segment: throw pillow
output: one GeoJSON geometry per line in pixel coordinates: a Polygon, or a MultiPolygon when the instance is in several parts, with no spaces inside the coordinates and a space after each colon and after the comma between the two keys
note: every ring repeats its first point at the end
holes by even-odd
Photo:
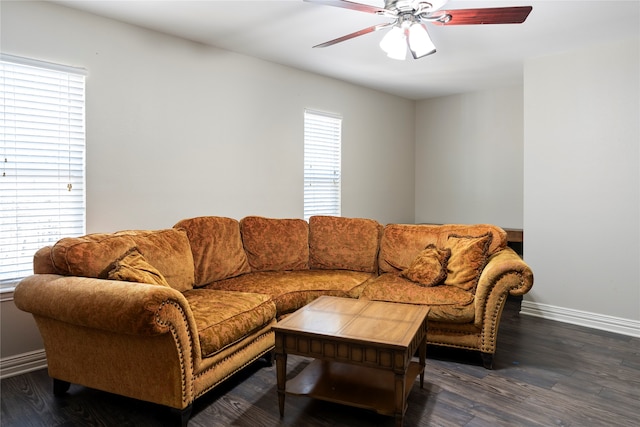
{"type": "Polygon", "coordinates": [[[170,286],[164,277],[157,269],[147,262],[143,255],[139,251],[137,246],[128,251],[119,259],[114,262],[112,269],[107,272],[107,279],[151,284],[159,285],[169,287],[170,286]]]}
{"type": "Polygon", "coordinates": [[[448,261],[447,270],[447,276],[445,280],[445,285],[455,286],[465,290],[474,292],[481,273],[487,261],[489,248],[492,240],[492,234],[488,233],[480,236],[461,236],[454,234],[449,235],[445,244],[445,248],[451,250],[451,255],[448,261]]]}
{"type": "Polygon", "coordinates": [[[408,268],[402,271],[401,275],[406,278],[423,286],[428,287],[440,285],[447,275],[447,264],[451,254],[451,249],[438,249],[435,245],[431,244],[418,254],[418,255],[412,262],[408,268]]]}

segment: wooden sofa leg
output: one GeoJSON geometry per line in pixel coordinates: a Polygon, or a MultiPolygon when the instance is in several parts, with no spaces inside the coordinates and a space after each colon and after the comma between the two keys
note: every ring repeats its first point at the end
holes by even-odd
{"type": "Polygon", "coordinates": [[[274,356],[274,351],[276,350],[272,350],[264,354],[264,359],[267,366],[269,367],[273,366],[274,356]]]}
{"type": "Polygon", "coordinates": [[[191,404],[184,408],[185,409],[170,408],[171,411],[174,416],[180,420],[180,426],[183,427],[187,427],[188,421],[191,415],[192,409],[193,409],[193,405],[191,404]]]}
{"type": "Polygon", "coordinates": [[[56,379],[54,377],[53,382],[53,392],[54,396],[59,396],[63,395],[68,391],[70,387],[70,383],[62,380],[56,379]]]}
{"type": "Polygon", "coordinates": [[[494,354],[492,353],[481,352],[481,356],[483,365],[486,369],[492,369],[493,367],[493,360],[494,354]]]}

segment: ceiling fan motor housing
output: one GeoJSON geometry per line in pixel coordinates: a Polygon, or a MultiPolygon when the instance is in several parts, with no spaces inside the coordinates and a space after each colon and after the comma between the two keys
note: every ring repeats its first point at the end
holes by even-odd
{"type": "Polygon", "coordinates": [[[399,26],[406,26],[412,23],[418,22],[421,20],[447,22],[451,19],[451,16],[445,13],[434,13],[446,4],[447,0],[432,0],[432,2],[409,0],[385,0],[385,10],[379,14],[397,18],[395,24],[399,26]]]}
{"type": "Polygon", "coordinates": [[[397,14],[410,13],[417,15],[433,12],[444,6],[448,0],[433,0],[429,2],[427,1],[405,0],[386,0],[384,9],[394,12],[397,14]]]}

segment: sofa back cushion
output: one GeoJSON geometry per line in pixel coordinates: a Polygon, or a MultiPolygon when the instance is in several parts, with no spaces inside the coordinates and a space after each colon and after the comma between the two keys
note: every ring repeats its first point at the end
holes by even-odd
{"type": "Polygon", "coordinates": [[[489,256],[505,248],[507,243],[507,233],[499,227],[487,224],[467,225],[448,224],[444,225],[414,224],[388,224],[384,228],[381,240],[378,260],[380,273],[393,272],[399,272],[408,268],[422,250],[430,244],[434,244],[438,248],[446,248],[449,235],[470,236],[480,236],[491,233],[491,240],[487,254],[489,256]]]}
{"type": "Polygon", "coordinates": [[[159,271],[172,288],[182,291],[192,289],[194,281],[193,258],[186,233],[182,230],[171,229],[152,231],[133,230],[107,234],[92,234],[75,238],[64,238],[57,242],[51,250],[51,259],[54,266],[60,274],[96,278],[106,278],[114,263],[133,248],[137,247],[148,263],[159,271]]]}
{"type": "Polygon", "coordinates": [[[195,281],[195,286],[202,286],[220,280],[237,276],[249,272],[250,268],[243,246],[240,230],[239,221],[231,218],[209,216],[181,220],[173,228],[185,230],[190,243],[194,261],[195,281]]]}
{"type": "Polygon", "coordinates": [[[376,273],[378,269],[378,263],[377,259],[379,244],[383,226],[375,220],[368,219],[325,216],[312,216],[309,220],[309,265],[311,269],[337,269],[376,273]]]}
{"type": "Polygon", "coordinates": [[[61,274],[61,272],[57,270],[53,263],[51,253],[52,255],[52,246],[46,246],[41,248],[34,254],[33,263],[33,268],[34,274],[61,274]]]}
{"type": "Polygon", "coordinates": [[[272,271],[303,270],[309,268],[309,230],[308,223],[301,219],[275,219],[256,216],[247,216],[240,221],[240,227],[244,248],[252,271],[272,271]]]}

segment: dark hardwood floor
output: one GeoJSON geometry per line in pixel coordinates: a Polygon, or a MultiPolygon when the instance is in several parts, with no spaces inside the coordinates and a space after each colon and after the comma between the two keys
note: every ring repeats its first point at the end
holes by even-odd
{"type": "MultiPolygon", "coordinates": [[[[424,389],[416,381],[409,397],[405,426],[636,426],[640,426],[640,339],[526,316],[519,316],[511,301],[502,319],[493,371],[483,368],[478,353],[429,347],[424,389]]],[[[189,427],[247,426],[342,426],[357,427],[394,425],[394,419],[368,411],[299,397],[286,396],[284,418],[279,417],[275,382],[275,367],[259,361],[226,383],[196,401],[189,427]]],[[[174,425],[174,420],[167,408],[114,395],[72,384],[67,396],[60,398],[53,397],[51,381],[45,369],[1,380],[0,386],[1,411],[0,425],[4,427],[43,426],[118,426],[153,427],[174,425]]],[[[290,355],[288,369],[290,375],[300,371],[310,360],[290,355]]]]}

